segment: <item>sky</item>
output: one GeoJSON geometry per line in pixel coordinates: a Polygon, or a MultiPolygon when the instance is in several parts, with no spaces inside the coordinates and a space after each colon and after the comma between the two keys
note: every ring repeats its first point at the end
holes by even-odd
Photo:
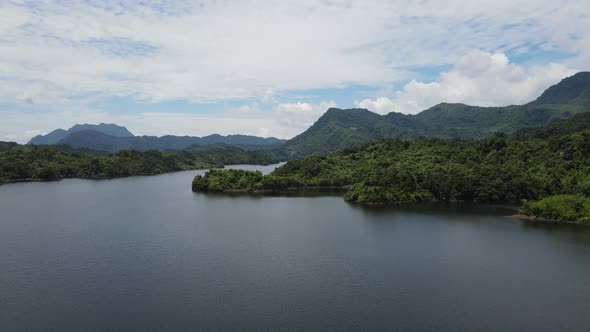
{"type": "Polygon", "coordinates": [[[577,72],[590,70],[590,8],[587,0],[558,1],[538,0],[447,0],[443,1],[349,0],[288,0],[114,1],[25,1],[0,0],[0,140],[25,143],[33,136],[80,123],[115,123],[125,126],[136,135],[174,135],[244,134],[290,138],[304,131],[329,108],[365,108],[381,114],[392,112],[414,114],[442,102],[458,102],[483,106],[500,106],[526,103],[536,98],[544,89],[577,72]]]}

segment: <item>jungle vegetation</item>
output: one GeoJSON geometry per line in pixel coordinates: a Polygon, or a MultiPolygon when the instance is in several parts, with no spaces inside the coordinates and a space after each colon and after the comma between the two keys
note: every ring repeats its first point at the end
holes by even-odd
{"type": "Polygon", "coordinates": [[[283,158],[270,151],[248,151],[236,147],[226,146],[212,148],[208,149],[193,147],[189,150],[166,152],[152,150],[143,152],[127,150],[110,153],[85,149],[80,150],[65,146],[41,146],[21,145],[14,143],[0,142],[0,183],[13,181],[34,180],[52,180],[66,178],[107,178],[137,175],[158,174],[176,171],[194,169],[222,167],[228,164],[268,164],[278,162],[283,158]]]}
{"type": "Polygon", "coordinates": [[[590,224],[590,198],[583,195],[556,195],[544,198],[538,201],[524,201],[522,206],[519,212],[525,215],[560,221],[577,221],[590,224]]]}
{"type": "Polygon", "coordinates": [[[292,160],[268,175],[245,171],[219,170],[209,172],[204,176],[197,176],[193,182],[193,191],[225,191],[229,190],[254,191],[276,191],[317,187],[341,187],[347,190],[344,198],[349,201],[370,204],[431,201],[519,201],[523,199],[533,200],[564,194],[590,195],[590,114],[578,114],[568,120],[542,128],[520,132],[513,135],[497,134],[493,137],[470,141],[433,138],[420,138],[415,140],[385,139],[349,148],[327,155],[315,155],[299,160],[292,160]]]}

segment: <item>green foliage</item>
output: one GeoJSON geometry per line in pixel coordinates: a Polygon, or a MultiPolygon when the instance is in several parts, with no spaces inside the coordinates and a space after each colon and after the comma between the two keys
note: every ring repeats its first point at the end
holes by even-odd
{"type": "Polygon", "coordinates": [[[427,191],[407,192],[394,187],[386,187],[375,185],[369,185],[363,182],[355,184],[345,195],[344,200],[369,204],[377,204],[391,202],[399,202],[404,203],[430,201],[433,199],[433,194],[427,191]]]}
{"type": "Polygon", "coordinates": [[[251,171],[231,169],[232,170],[211,170],[207,172],[205,176],[196,176],[193,181],[192,186],[193,191],[212,192],[244,188],[252,188],[257,183],[261,181],[263,177],[261,172],[257,171],[251,171]]]}
{"type": "Polygon", "coordinates": [[[300,188],[303,184],[292,178],[271,175],[263,176],[261,172],[257,171],[241,170],[231,169],[229,170],[210,170],[204,176],[198,175],[193,180],[192,187],[193,191],[211,192],[234,191],[277,191],[295,187],[300,188]]]}
{"type": "Polygon", "coordinates": [[[590,198],[582,195],[557,195],[553,196],[547,197],[539,201],[524,201],[522,206],[519,212],[526,215],[545,218],[553,220],[568,221],[577,221],[590,223],[590,198]]]}
{"type": "Polygon", "coordinates": [[[514,134],[514,138],[525,139],[530,139],[534,138],[541,139],[545,139],[557,135],[569,134],[581,131],[590,128],[590,112],[586,112],[584,113],[580,113],[562,121],[557,122],[547,126],[530,128],[520,130],[514,134]]]}
{"type": "Polygon", "coordinates": [[[89,150],[77,150],[64,146],[24,146],[13,143],[0,142],[0,183],[12,181],[31,180],[50,180],[75,177],[82,178],[105,178],[137,175],[158,174],[189,169],[221,167],[226,164],[267,164],[280,161],[281,156],[269,151],[248,151],[233,147],[223,147],[206,150],[169,152],[164,152],[153,150],[143,152],[124,150],[111,154],[89,150]]]}
{"type": "Polygon", "coordinates": [[[275,150],[247,150],[232,146],[218,146],[214,147],[200,146],[193,146],[182,152],[189,155],[192,159],[198,159],[210,164],[217,165],[244,164],[266,165],[286,160],[286,156],[281,151],[275,150]]]}
{"type": "MultiPolygon", "coordinates": [[[[421,138],[411,142],[399,139],[388,139],[349,148],[336,153],[323,156],[314,155],[303,159],[290,161],[256,183],[245,186],[233,185],[227,188],[234,190],[282,190],[287,188],[342,187],[352,186],[345,196],[347,200],[366,203],[413,202],[432,200],[451,201],[455,200],[478,201],[518,201],[522,199],[536,199],[558,194],[590,194],[590,130],[552,136],[545,139],[531,138],[526,139],[503,135],[472,141],[448,140],[432,138],[421,138]]],[[[224,177],[225,172],[221,171],[216,175],[224,177]]]]}

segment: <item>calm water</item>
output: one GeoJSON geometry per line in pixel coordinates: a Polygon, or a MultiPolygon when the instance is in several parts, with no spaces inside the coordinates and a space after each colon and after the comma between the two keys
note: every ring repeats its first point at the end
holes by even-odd
{"type": "Polygon", "coordinates": [[[422,206],[402,208],[363,208],[345,203],[341,197],[256,197],[194,194],[189,188],[196,171],[164,175],[99,181],[77,180],[43,183],[23,183],[0,186],[0,331],[43,330],[112,330],[133,331],[166,330],[368,330],[437,331],[590,331],[590,228],[530,225],[505,218],[512,210],[496,206],[422,206]]]}

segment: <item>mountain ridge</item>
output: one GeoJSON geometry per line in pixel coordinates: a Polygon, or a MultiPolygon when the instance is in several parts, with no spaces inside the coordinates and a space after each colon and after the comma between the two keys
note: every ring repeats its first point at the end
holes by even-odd
{"type": "Polygon", "coordinates": [[[56,144],[70,134],[81,131],[92,130],[116,137],[129,137],[134,136],[126,127],[120,126],[113,123],[108,124],[106,123],[101,123],[97,125],[93,124],[76,124],[67,130],[61,129],[57,129],[45,135],[38,135],[32,138],[27,144],[40,145],[52,145],[56,144]]]}
{"type": "Polygon", "coordinates": [[[497,107],[485,107],[456,103],[441,103],[414,115],[391,112],[383,116],[364,109],[343,109],[331,108],[309,128],[284,144],[284,148],[287,152],[290,158],[297,158],[316,153],[322,154],[380,138],[388,138],[397,137],[405,139],[411,139],[423,136],[456,139],[477,139],[491,136],[498,132],[509,134],[523,128],[542,126],[570,117],[578,113],[590,111],[590,72],[581,72],[564,79],[547,89],[536,99],[528,104],[497,107]]]}
{"type": "Polygon", "coordinates": [[[155,136],[142,136],[120,137],[113,136],[92,130],[85,130],[72,133],[68,135],[56,144],[72,146],[74,148],[87,148],[104,151],[113,152],[121,150],[135,150],[139,151],[156,150],[182,150],[194,145],[211,145],[224,144],[251,150],[258,149],[266,149],[271,148],[282,143],[282,140],[275,138],[263,138],[254,136],[240,135],[232,135],[224,136],[217,134],[201,137],[168,135],[159,137],[155,136]]]}
{"type": "Polygon", "coordinates": [[[238,134],[230,135],[211,134],[203,137],[166,135],[162,136],[135,136],[124,127],[113,124],[106,124],[102,123],[98,125],[86,124],[77,124],[67,130],[57,129],[45,135],[39,135],[30,140],[28,144],[35,145],[66,145],[76,148],[84,148],[112,152],[128,149],[141,151],[152,150],[181,150],[194,145],[208,145],[223,144],[248,149],[269,149],[281,144],[284,140],[272,137],[262,137],[238,134]]]}
{"type": "Polygon", "coordinates": [[[590,111],[590,72],[580,72],[562,80],[544,91],[538,98],[526,104],[497,107],[487,107],[475,106],[459,103],[441,103],[413,115],[392,112],[382,115],[360,108],[343,109],[329,108],[311,127],[289,140],[242,135],[232,135],[224,136],[217,134],[202,137],[180,136],[169,135],[160,137],[150,136],[134,136],[126,128],[115,125],[76,125],[68,130],[58,129],[44,136],[38,136],[32,139],[30,144],[63,144],[78,148],[96,149],[113,152],[123,149],[131,149],[143,151],[152,149],[163,150],[175,150],[184,149],[194,145],[204,145],[226,144],[249,149],[281,149],[290,159],[303,157],[312,154],[323,154],[376,139],[397,137],[404,139],[415,139],[423,136],[466,140],[492,136],[499,132],[509,134],[524,128],[542,126],[567,118],[579,113],[590,111]],[[100,126],[115,126],[117,130],[115,137],[100,126]]]}

